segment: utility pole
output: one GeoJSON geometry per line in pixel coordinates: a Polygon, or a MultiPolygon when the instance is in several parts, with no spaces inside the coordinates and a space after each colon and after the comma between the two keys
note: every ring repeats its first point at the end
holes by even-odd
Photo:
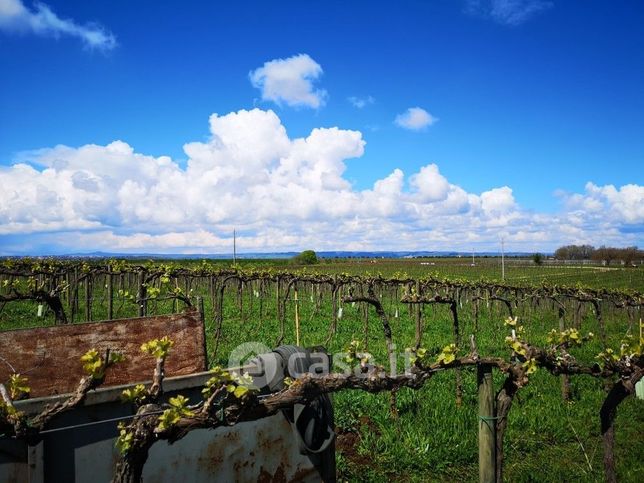
{"type": "Polygon", "coordinates": [[[505,278],[504,256],[504,239],[502,236],[501,240],[502,262],[502,280],[506,279],[505,278]]]}

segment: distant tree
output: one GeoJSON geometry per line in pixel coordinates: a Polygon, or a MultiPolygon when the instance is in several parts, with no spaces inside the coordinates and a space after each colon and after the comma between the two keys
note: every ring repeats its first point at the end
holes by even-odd
{"type": "Polygon", "coordinates": [[[611,261],[616,260],[614,259],[619,259],[619,250],[611,247],[607,247],[603,245],[595,251],[593,255],[593,259],[598,261],[602,261],[606,266],[610,266],[611,261]]]}
{"type": "Polygon", "coordinates": [[[642,263],[641,262],[644,257],[644,251],[639,250],[637,246],[632,246],[630,247],[626,247],[618,250],[618,256],[623,262],[626,266],[631,266],[636,264],[636,262],[642,263]]]}
{"type": "Polygon", "coordinates": [[[540,253],[535,253],[532,255],[532,259],[535,264],[539,266],[541,266],[543,263],[544,256],[540,253]]]}
{"type": "Polygon", "coordinates": [[[310,265],[318,263],[318,259],[315,251],[311,250],[306,250],[297,255],[298,256],[293,257],[292,262],[299,265],[310,265]]]}
{"type": "Polygon", "coordinates": [[[590,260],[592,257],[593,252],[594,254],[595,249],[593,246],[589,245],[579,245],[581,246],[577,246],[577,253],[578,259],[586,260],[590,260]]]}
{"type": "Polygon", "coordinates": [[[603,245],[596,249],[589,245],[569,245],[560,247],[556,250],[554,255],[556,260],[582,260],[591,259],[602,262],[608,266],[614,261],[620,260],[624,265],[629,266],[644,263],[644,251],[635,246],[621,248],[609,247],[603,245]]]}
{"type": "Polygon", "coordinates": [[[569,247],[567,246],[562,246],[564,247],[560,247],[555,251],[554,255],[555,259],[560,260],[565,260],[569,259],[569,247]]]}
{"type": "Polygon", "coordinates": [[[595,248],[589,245],[569,245],[560,247],[556,250],[554,255],[556,259],[561,260],[587,260],[592,258],[595,251],[595,248]]]}
{"type": "Polygon", "coordinates": [[[559,247],[554,253],[554,258],[557,260],[564,260],[568,259],[568,252],[569,254],[567,247],[559,247]]]}

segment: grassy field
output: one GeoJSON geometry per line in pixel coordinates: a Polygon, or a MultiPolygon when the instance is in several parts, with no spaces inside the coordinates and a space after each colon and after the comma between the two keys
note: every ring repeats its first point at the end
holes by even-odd
{"type": "MultiPolygon", "coordinates": [[[[421,391],[401,390],[398,395],[398,418],[391,416],[388,394],[373,395],[357,391],[345,391],[334,396],[338,441],[337,463],[340,481],[478,481],[476,376],[471,370],[463,373],[464,396],[462,405],[456,406],[454,371],[436,374],[421,391]]],[[[598,412],[605,394],[602,381],[580,376],[572,378],[572,401],[562,401],[560,379],[540,370],[531,377],[529,385],[519,392],[509,416],[509,428],[506,434],[506,481],[603,481],[602,453],[598,412]]],[[[268,292],[257,293],[259,286],[246,287],[242,295],[242,310],[235,289],[227,290],[223,308],[223,333],[219,352],[213,355],[214,310],[206,285],[193,286],[192,296],[204,296],[210,363],[226,365],[229,352],[241,342],[257,341],[273,347],[279,331],[275,294],[268,292]]],[[[330,273],[381,273],[386,277],[402,271],[415,278],[433,273],[471,280],[500,278],[499,259],[479,259],[473,268],[469,259],[354,260],[327,260],[307,270],[330,273]]],[[[553,283],[642,290],[644,269],[611,269],[538,266],[510,260],[506,267],[506,280],[524,283],[553,283]]],[[[644,401],[630,397],[620,406],[616,426],[616,454],[620,481],[644,481],[644,465],[641,458],[644,453],[644,401]]],[[[502,322],[508,313],[498,304],[481,305],[479,329],[475,331],[472,307],[466,302],[459,310],[462,335],[475,334],[481,354],[508,357],[510,352],[503,340],[509,332],[502,322]]],[[[327,348],[333,353],[340,351],[353,339],[361,340],[381,364],[387,360],[379,323],[372,309],[369,313],[366,338],[364,310],[360,305],[345,304],[336,335],[330,339],[327,348]]],[[[332,311],[328,298],[316,303],[317,293],[303,285],[299,294],[302,346],[325,344],[332,311]]],[[[523,303],[516,312],[527,331],[526,339],[537,345],[545,345],[547,331],[558,326],[557,310],[549,302],[536,307],[523,303]]],[[[451,316],[446,306],[432,306],[423,308],[424,329],[422,346],[435,353],[452,341],[451,316]]],[[[392,327],[394,342],[400,352],[413,343],[415,317],[411,309],[386,292],[382,299],[392,327]]],[[[8,304],[0,314],[0,328],[53,324],[52,316],[37,319],[35,302],[8,304]]],[[[610,346],[617,348],[628,327],[628,318],[623,311],[608,308],[605,313],[610,346]]],[[[602,349],[598,339],[572,351],[582,361],[590,363],[602,349]]],[[[105,295],[100,286],[92,294],[92,320],[105,319],[105,295]]],[[[287,302],[285,343],[295,343],[294,313],[295,303],[292,299],[287,302]]],[[[126,297],[116,298],[114,306],[118,317],[134,316],[138,307],[126,297]]],[[[597,321],[589,309],[582,314],[582,331],[598,333],[597,321]]],[[[166,313],[173,310],[172,301],[151,301],[149,313],[166,313]]],[[[287,262],[243,261],[242,265],[287,268],[287,262]]],[[[502,375],[495,373],[495,388],[501,387],[502,375]]],[[[231,262],[214,262],[222,267],[231,262]]]]}
{"type": "MultiPolygon", "coordinates": [[[[502,277],[501,258],[495,258],[470,258],[458,258],[389,259],[326,259],[316,266],[316,270],[333,273],[344,272],[353,274],[380,273],[386,276],[391,276],[398,272],[403,272],[415,278],[434,274],[440,277],[457,278],[468,280],[478,280],[483,279],[500,281],[502,277]]],[[[545,263],[537,266],[531,259],[505,258],[505,282],[535,284],[547,283],[573,286],[578,285],[595,288],[618,289],[628,289],[644,292],[644,267],[633,267],[590,265],[545,263]]]]}
{"type": "MultiPolygon", "coordinates": [[[[388,394],[372,395],[356,391],[337,394],[334,398],[338,425],[340,430],[338,460],[340,476],[349,481],[477,481],[477,406],[475,373],[467,370],[464,374],[464,404],[456,406],[454,373],[446,372],[435,377],[420,391],[402,390],[398,397],[399,418],[395,419],[390,415],[388,394]]],[[[603,481],[602,454],[598,414],[605,393],[601,381],[578,377],[572,379],[573,401],[562,402],[560,379],[539,370],[528,386],[521,391],[511,412],[507,437],[506,481],[603,481]]],[[[644,452],[644,402],[631,397],[619,408],[617,449],[621,481],[642,481],[644,473],[641,457],[644,452]]],[[[236,309],[231,306],[225,320],[223,353],[242,339],[261,340],[269,345],[277,331],[277,322],[264,319],[260,324],[255,316],[247,313],[245,322],[236,317],[236,309]]],[[[506,315],[499,306],[484,310],[476,336],[481,353],[507,356],[508,352],[503,340],[507,333],[502,321],[506,315]]],[[[422,345],[434,351],[451,342],[451,317],[446,307],[433,307],[424,309],[426,328],[422,345]]],[[[331,351],[340,350],[351,339],[361,339],[364,322],[359,307],[346,306],[337,334],[328,344],[331,351]]],[[[545,334],[557,325],[556,310],[545,309],[527,312],[519,317],[527,327],[529,339],[537,344],[545,344],[545,334]]],[[[414,323],[405,306],[392,303],[388,308],[395,342],[401,349],[413,343],[414,323]]],[[[328,318],[313,316],[313,308],[301,303],[303,345],[318,345],[327,336],[328,318]]],[[[381,335],[373,313],[367,348],[382,362],[387,360],[381,335]]],[[[346,262],[321,266],[315,270],[358,273],[373,272],[373,264],[346,262]]],[[[624,334],[627,323],[624,316],[611,313],[610,338],[616,345],[624,334]]],[[[384,275],[403,270],[410,274],[421,275],[424,265],[414,273],[415,263],[382,263],[378,268],[384,275]]],[[[596,341],[574,354],[589,363],[602,347],[596,341]]],[[[471,311],[462,312],[463,334],[474,333],[471,311]]],[[[584,330],[597,332],[596,320],[589,314],[582,323],[584,330]]],[[[616,277],[612,287],[623,285],[624,272],[611,271],[616,277]]],[[[296,337],[291,323],[287,328],[287,341],[293,342],[296,337]]],[[[500,387],[503,376],[496,374],[495,387],[500,387]]]]}

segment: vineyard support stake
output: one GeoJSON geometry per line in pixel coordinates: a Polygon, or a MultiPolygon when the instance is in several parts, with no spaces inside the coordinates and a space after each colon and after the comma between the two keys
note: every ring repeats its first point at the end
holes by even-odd
{"type": "Polygon", "coordinates": [[[479,405],[479,469],[480,483],[494,483],[496,476],[496,425],[494,405],[494,395],[492,373],[492,367],[487,364],[478,364],[477,369],[478,399],[479,405]]]}
{"type": "Polygon", "coordinates": [[[300,344],[300,329],[299,316],[298,297],[298,293],[297,286],[296,284],[294,291],[295,313],[295,323],[296,341],[296,345],[299,346],[300,344]]]}

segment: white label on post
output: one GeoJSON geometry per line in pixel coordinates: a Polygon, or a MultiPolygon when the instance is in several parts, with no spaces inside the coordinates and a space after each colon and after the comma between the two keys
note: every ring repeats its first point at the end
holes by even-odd
{"type": "Polygon", "coordinates": [[[636,391],[636,395],[638,399],[644,400],[644,379],[640,379],[636,385],[635,387],[636,391]]]}
{"type": "Polygon", "coordinates": [[[44,308],[43,304],[39,304],[37,310],[37,315],[38,317],[42,317],[43,315],[43,308],[44,308]]]}

